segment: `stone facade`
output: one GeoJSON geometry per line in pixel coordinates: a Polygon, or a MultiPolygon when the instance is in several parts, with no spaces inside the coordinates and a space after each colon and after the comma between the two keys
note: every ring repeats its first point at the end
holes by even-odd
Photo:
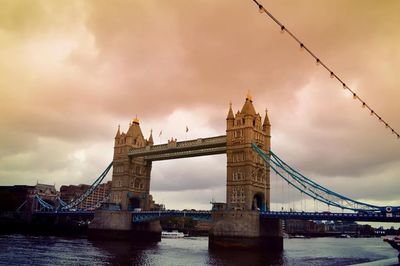
{"type": "Polygon", "coordinates": [[[227,193],[226,204],[214,204],[212,214],[213,226],[209,234],[209,248],[214,249],[222,248],[257,249],[281,252],[283,248],[282,227],[281,221],[277,219],[260,219],[259,211],[270,210],[270,169],[252,148],[252,143],[256,144],[259,148],[268,153],[270,149],[271,126],[266,112],[263,123],[260,114],[256,113],[251,96],[248,95],[241,110],[234,115],[230,105],[227,120],[227,193]]]}
{"type": "Polygon", "coordinates": [[[93,240],[97,239],[106,240],[128,240],[136,242],[157,242],[161,240],[161,230],[160,221],[155,221],[145,222],[138,224],[132,224],[132,212],[126,211],[96,210],[95,216],[89,226],[88,234],[88,238],[93,240]]]}
{"type": "Polygon", "coordinates": [[[251,146],[252,142],[256,144],[263,150],[268,152],[270,148],[270,130],[271,126],[266,112],[263,124],[260,114],[256,113],[251,96],[248,95],[243,106],[241,111],[238,111],[234,116],[231,105],[227,117],[227,128],[226,132],[227,138],[227,193],[226,201],[229,210],[262,210],[269,209],[270,203],[270,176],[269,167],[266,167],[264,162],[254,151],[251,146]]]}
{"type": "Polygon", "coordinates": [[[153,145],[153,139],[151,133],[148,141],[144,138],[139,124],[139,120],[136,117],[130,124],[127,133],[121,132],[119,126],[115,139],[113,165],[112,185],[110,202],[121,206],[121,210],[132,210],[136,208],[140,208],[143,210],[149,210],[151,207],[152,199],[149,193],[150,187],[150,177],[152,165],[152,161],[145,161],[143,157],[129,157],[128,153],[130,149],[141,148],[148,146],[153,145]]]}

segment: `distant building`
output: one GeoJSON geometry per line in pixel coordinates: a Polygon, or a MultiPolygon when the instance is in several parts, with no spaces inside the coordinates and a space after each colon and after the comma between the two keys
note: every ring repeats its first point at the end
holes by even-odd
{"type": "Polygon", "coordinates": [[[325,224],[321,223],[318,223],[314,221],[304,220],[285,220],[284,223],[284,229],[287,234],[292,234],[292,235],[296,234],[313,233],[324,233],[325,231],[325,224]]]}
{"type": "MultiPolygon", "coordinates": [[[[110,194],[111,190],[111,181],[101,184],[82,202],[76,208],[83,209],[94,209],[100,206],[97,203],[107,200],[110,194]]],[[[75,185],[64,186],[66,185],[61,186],[60,191],[60,198],[67,203],[72,202],[77,199],[87,191],[91,185],[81,184],[77,186],[75,185]]]]}
{"type": "Polygon", "coordinates": [[[99,203],[109,199],[111,188],[111,181],[107,181],[109,182],[101,184],[93,191],[93,193],[86,198],[79,206],[79,208],[86,209],[94,209],[100,207],[99,203]]]}
{"type": "Polygon", "coordinates": [[[23,205],[28,198],[33,196],[34,194],[34,186],[21,185],[17,185],[15,186],[1,186],[0,189],[0,212],[5,211],[14,211],[22,205],[23,205]]]}
{"type": "Polygon", "coordinates": [[[359,227],[360,227],[356,222],[350,221],[334,221],[327,224],[327,231],[332,232],[338,232],[350,234],[358,234],[359,232],[359,227]]]}
{"type": "Polygon", "coordinates": [[[56,206],[57,202],[56,198],[60,195],[59,194],[54,185],[42,184],[38,183],[34,186],[33,190],[33,194],[32,194],[27,198],[27,202],[29,202],[30,203],[26,206],[30,206],[31,210],[32,211],[39,210],[42,208],[41,207],[37,201],[32,199],[36,194],[46,202],[53,206],[56,206]]]}
{"type": "Polygon", "coordinates": [[[197,222],[195,226],[195,230],[198,231],[209,232],[209,230],[210,230],[212,226],[212,222],[206,221],[200,221],[202,220],[198,221],[197,222]]]}
{"type": "Polygon", "coordinates": [[[60,197],[64,202],[69,203],[73,201],[80,196],[88,189],[91,187],[89,185],[81,184],[79,185],[64,185],[60,187],[60,197]]]}
{"type": "Polygon", "coordinates": [[[56,204],[56,197],[59,195],[54,185],[50,185],[37,183],[35,186],[21,185],[10,186],[6,186],[0,187],[0,210],[15,211],[26,211],[31,212],[40,209],[40,207],[36,201],[34,200],[34,196],[37,195],[41,197],[44,201],[52,205],[56,204]]]}
{"type": "Polygon", "coordinates": [[[359,225],[359,235],[364,236],[373,236],[374,234],[374,230],[375,230],[371,225],[367,224],[363,225],[359,225]]]}
{"type": "Polygon", "coordinates": [[[56,201],[56,198],[59,194],[55,187],[55,185],[50,185],[37,183],[35,187],[34,185],[34,194],[36,194],[46,201],[46,202],[53,203],[56,201]]]}

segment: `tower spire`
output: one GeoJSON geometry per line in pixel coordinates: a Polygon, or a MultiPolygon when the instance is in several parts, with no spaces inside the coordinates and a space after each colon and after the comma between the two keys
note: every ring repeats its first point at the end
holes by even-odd
{"type": "Polygon", "coordinates": [[[152,133],[153,130],[151,128],[150,135],[148,141],[147,140],[148,145],[153,145],[154,143],[152,133]]]}
{"type": "Polygon", "coordinates": [[[232,107],[232,102],[229,102],[229,109],[227,117],[227,120],[234,120],[234,117],[232,107]]]}
{"type": "Polygon", "coordinates": [[[267,127],[270,127],[271,126],[268,115],[268,109],[265,109],[265,116],[263,124],[263,130],[266,131],[267,127]]]}
{"type": "Polygon", "coordinates": [[[120,133],[120,125],[118,125],[118,128],[115,138],[119,138],[121,134],[120,133]]]}

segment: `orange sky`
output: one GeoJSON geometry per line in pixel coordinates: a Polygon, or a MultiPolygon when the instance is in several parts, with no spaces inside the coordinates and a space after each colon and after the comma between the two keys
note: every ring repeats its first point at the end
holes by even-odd
{"type": "MultiPolygon", "coordinates": [[[[164,135],[154,141],[163,143],[169,137],[185,138],[185,126],[189,126],[188,139],[224,134],[228,103],[232,100],[235,111],[241,107],[248,89],[252,92],[257,111],[263,114],[268,107],[272,128],[272,149],[305,174],[341,193],[373,203],[400,205],[398,190],[400,183],[400,141],[374,119],[320,67],[285,34],[281,34],[278,27],[259,12],[251,0],[154,1],[148,0],[124,1],[33,1],[2,0],[0,5],[0,185],[46,183],[66,184],[91,183],[112,158],[113,139],[119,123],[124,131],[133,117],[138,114],[145,137],[153,128],[156,135],[162,129],[164,135]]],[[[345,0],[341,1],[294,1],[270,0],[261,2],[341,77],[370,105],[396,129],[400,131],[400,81],[398,73],[400,62],[400,1],[345,0]]],[[[225,156],[219,156],[154,163],[151,193],[172,208],[199,207],[207,208],[210,199],[225,200],[225,156]]]]}

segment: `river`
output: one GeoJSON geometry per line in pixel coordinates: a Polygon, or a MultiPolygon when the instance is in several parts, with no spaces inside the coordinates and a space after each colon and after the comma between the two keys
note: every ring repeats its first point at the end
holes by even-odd
{"type": "Polygon", "coordinates": [[[397,252],[379,238],[352,238],[348,239],[330,238],[296,239],[285,239],[284,243],[285,251],[281,254],[268,254],[268,252],[232,251],[217,252],[208,250],[208,239],[204,237],[190,237],[179,239],[164,239],[159,243],[145,246],[126,242],[93,242],[83,238],[72,238],[49,236],[34,236],[15,234],[9,235],[0,235],[0,265],[7,265],[188,265],[192,266],[199,265],[326,265],[346,265],[397,257],[397,252]]]}

